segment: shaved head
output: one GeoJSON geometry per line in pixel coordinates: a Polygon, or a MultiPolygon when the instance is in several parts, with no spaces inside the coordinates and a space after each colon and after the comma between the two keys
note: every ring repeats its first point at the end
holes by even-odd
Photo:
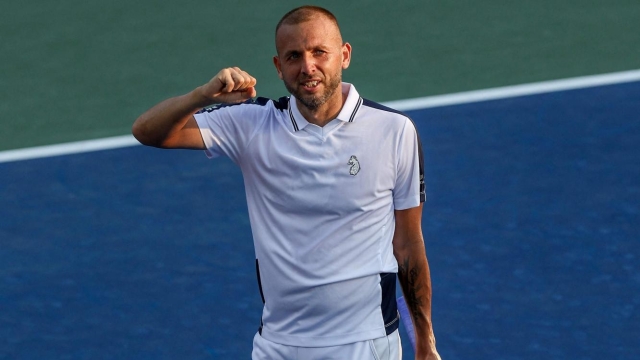
{"type": "Polygon", "coordinates": [[[328,10],[318,6],[306,5],[294,9],[285,14],[278,23],[276,27],[276,38],[279,29],[284,25],[297,25],[311,20],[316,18],[320,16],[324,17],[329,20],[335,25],[338,30],[338,33],[340,33],[338,22],[335,16],[328,10]]]}

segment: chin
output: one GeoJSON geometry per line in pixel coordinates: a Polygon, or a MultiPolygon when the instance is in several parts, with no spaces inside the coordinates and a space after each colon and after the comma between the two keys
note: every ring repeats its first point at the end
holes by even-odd
{"type": "Polygon", "coordinates": [[[322,106],[325,102],[323,99],[313,97],[311,98],[299,98],[300,102],[307,108],[310,110],[316,110],[322,106]]]}
{"type": "Polygon", "coordinates": [[[317,93],[313,94],[305,93],[306,92],[303,88],[302,90],[298,91],[292,93],[299,101],[307,107],[311,109],[317,108],[326,102],[326,97],[321,93],[317,93]]]}

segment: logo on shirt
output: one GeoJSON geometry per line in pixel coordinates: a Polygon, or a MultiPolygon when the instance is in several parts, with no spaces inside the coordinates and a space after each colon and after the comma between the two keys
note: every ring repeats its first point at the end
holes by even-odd
{"type": "Polygon", "coordinates": [[[360,164],[356,156],[354,155],[352,155],[349,160],[347,164],[350,165],[349,174],[353,176],[355,176],[360,170],[360,164]]]}

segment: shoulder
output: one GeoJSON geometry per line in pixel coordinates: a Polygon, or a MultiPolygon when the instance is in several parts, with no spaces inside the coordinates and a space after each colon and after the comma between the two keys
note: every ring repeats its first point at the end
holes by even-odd
{"type": "Polygon", "coordinates": [[[402,112],[398,110],[394,109],[373,101],[363,98],[362,106],[370,108],[379,111],[383,113],[395,114],[404,117],[409,118],[409,116],[402,112]]]}
{"type": "Polygon", "coordinates": [[[415,128],[413,121],[410,116],[400,111],[370,100],[363,98],[362,103],[361,110],[358,115],[366,118],[365,122],[377,122],[381,125],[403,128],[409,125],[415,128]]]}

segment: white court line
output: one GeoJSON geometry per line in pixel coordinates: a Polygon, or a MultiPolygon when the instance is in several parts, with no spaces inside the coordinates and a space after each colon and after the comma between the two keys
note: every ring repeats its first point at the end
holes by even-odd
{"type": "Polygon", "coordinates": [[[0,152],[0,163],[48,157],[81,153],[95,151],[119,148],[130,146],[139,145],[139,142],[131,135],[120,136],[73,142],[51,145],[34,147],[4,151],[0,152]]]}
{"type": "MultiPolygon", "coordinates": [[[[441,95],[385,102],[384,105],[401,111],[405,111],[428,108],[477,102],[553,92],[617,84],[628,82],[640,81],[640,70],[627,71],[605,74],[572,78],[509,86],[441,95]]],[[[4,151],[0,151],[0,163],[95,151],[139,145],[133,136],[129,135],[113,137],[20,149],[4,151]]]]}
{"type": "Polygon", "coordinates": [[[608,85],[618,84],[628,82],[640,81],[640,70],[627,71],[605,74],[548,81],[518,85],[463,92],[457,93],[386,102],[385,101],[384,105],[403,111],[437,107],[493,100],[522,96],[578,89],[608,85]]]}

